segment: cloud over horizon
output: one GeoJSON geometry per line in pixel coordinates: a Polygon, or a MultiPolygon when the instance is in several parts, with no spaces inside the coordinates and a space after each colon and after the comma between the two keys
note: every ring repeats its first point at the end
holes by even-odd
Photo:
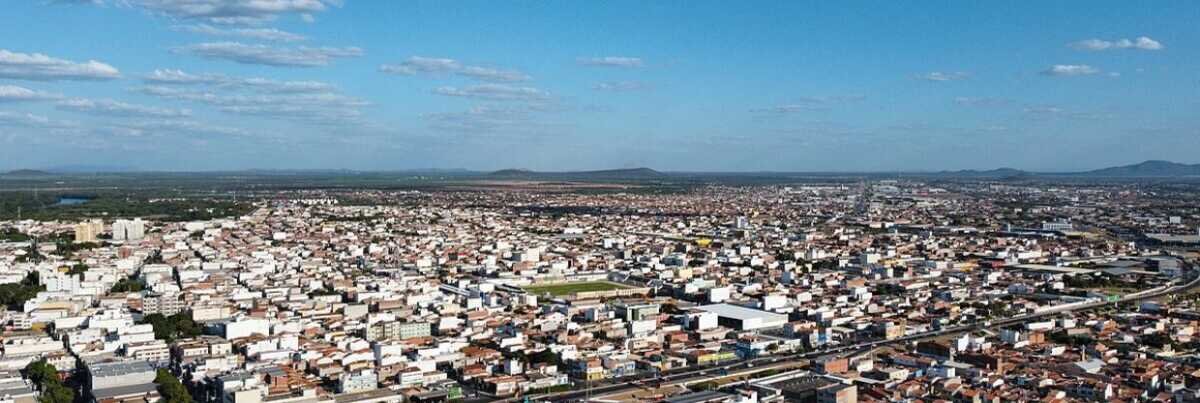
{"type": "Polygon", "coordinates": [[[608,67],[634,68],[643,66],[643,59],[635,57],[611,56],[606,56],[604,57],[583,57],[577,58],[577,63],[585,66],[608,67]]]}
{"type": "Polygon", "coordinates": [[[532,80],[532,77],[519,71],[474,65],[466,65],[454,59],[417,56],[413,56],[400,63],[384,64],[378,67],[379,72],[390,74],[411,76],[422,75],[446,75],[451,74],[487,82],[518,82],[532,80]]]}
{"type": "Polygon", "coordinates": [[[82,81],[113,80],[121,77],[119,70],[108,64],[93,60],[78,62],[55,58],[39,53],[19,53],[0,48],[0,77],[36,81],[78,80],[82,81]]]}
{"type": "Polygon", "coordinates": [[[166,117],[170,118],[191,116],[191,111],[184,109],[172,109],[141,105],[131,104],[110,99],[93,100],[82,98],[72,98],[61,101],[56,104],[57,109],[79,112],[119,116],[148,117],[166,117]]]}
{"type": "Polygon", "coordinates": [[[1155,51],[1165,49],[1161,43],[1146,36],[1142,36],[1134,39],[1119,39],[1111,41],[1099,39],[1088,39],[1075,42],[1067,45],[1077,50],[1094,51],[1098,51],[1128,49],[1155,51]]]}
{"type": "Polygon", "coordinates": [[[175,48],[174,51],[212,59],[221,59],[243,64],[255,64],[282,67],[318,67],[327,66],[339,58],[350,58],[363,56],[365,52],[361,48],[353,47],[307,47],[303,46],[290,48],[255,44],[246,44],[238,42],[206,42],[175,48]]]}
{"type": "Polygon", "coordinates": [[[1047,69],[1042,71],[1041,74],[1049,76],[1082,76],[1098,74],[1102,71],[1089,65],[1066,65],[1060,64],[1058,65],[1054,65],[1047,69]]]}
{"type": "Polygon", "coordinates": [[[71,2],[83,4],[102,5],[112,4],[122,6],[141,8],[155,14],[183,20],[199,20],[215,24],[232,25],[256,25],[275,20],[282,15],[297,15],[306,20],[311,20],[313,14],[325,11],[332,7],[340,7],[344,4],[342,0],[76,0],[71,2]]]}
{"type": "Polygon", "coordinates": [[[481,84],[463,87],[458,87],[446,86],[437,88],[434,93],[440,95],[455,97],[475,98],[489,100],[545,100],[551,96],[548,92],[532,87],[520,87],[501,84],[481,84]]]}

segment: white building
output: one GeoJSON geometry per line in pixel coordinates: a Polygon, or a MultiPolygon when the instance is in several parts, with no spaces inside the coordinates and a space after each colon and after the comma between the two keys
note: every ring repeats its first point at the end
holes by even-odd
{"type": "Polygon", "coordinates": [[[697,309],[713,313],[718,316],[718,323],[724,326],[738,330],[754,330],[776,328],[784,326],[787,322],[787,315],[777,314],[765,311],[729,304],[715,304],[697,307],[697,309]]]}
{"type": "Polygon", "coordinates": [[[112,225],[113,239],[122,241],[126,240],[131,241],[135,241],[143,239],[145,234],[145,222],[139,218],[132,220],[117,219],[112,225]]]}

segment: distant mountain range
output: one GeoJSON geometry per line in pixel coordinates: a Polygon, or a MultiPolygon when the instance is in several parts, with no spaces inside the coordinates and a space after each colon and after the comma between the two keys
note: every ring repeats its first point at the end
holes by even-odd
{"type": "Polygon", "coordinates": [[[1157,160],[1149,160],[1137,164],[1106,168],[1079,173],[1080,175],[1098,177],[1170,177],[1193,176],[1200,176],[1200,164],[1186,164],[1157,160]]]}
{"type": "MultiPolygon", "coordinates": [[[[1163,178],[1200,176],[1200,164],[1186,164],[1156,160],[1151,160],[1135,164],[1076,172],[1034,172],[1011,168],[1001,168],[989,170],[968,170],[944,171],[929,173],[913,172],[903,173],[907,175],[955,178],[975,178],[1016,179],[1036,177],[1128,178],[1144,177],[1149,178],[1163,178]]],[[[505,178],[551,178],[556,177],[586,179],[650,179],[667,177],[675,175],[688,175],[696,173],[664,173],[648,168],[563,172],[543,172],[520,169],[508,169],[491,172],[487,176],[505,178]]],[[[762,172],[760,173],[745,173],[745,175],[762,175],[766,176],[804,174],[806,172],[762,172]]],[[[853,174],[878,174],[878,172],[839,173],[833,172],[811,173],[811,174],[830,175],[853,174]]],[[[712,172],[711,174],[723,174],[720,172],[712,172]]]]}
{"type": "Polygon", "coordinates": [[[126,173],[138,171],[137,167],[116,165],[98,165],[76,164],[70,165],[62,165],[41,169],[47,172],[58,174],[103,173],[126,173]]]}
{"type": "Polygon", "coordinates": [[[18,169],[20,170],[15,170],[4,173],[3,175],[8,176],[19,176],[23,177],[42,176],[46,176],[53,175],[52,173],[40,170],[24,169],[18,169]]]}
{"type": "Polygon", "coordinates": [[[959,177],[1002,178],[1018,178],[1022,177],[1051,176],[1081,177],[1090,178],[1167,178],[1200,176],[1200,164],[1187,164],[1158,160],[1150,160],[1135,164],[1077,172],[1032,172],[1009,168],[979,171],[975,170],[947,171],[937,172],[936,176],[959,177]]]}
{"type": "MultiPolygon", "coordinates": [[[[425,175],[438,175],[500,179],[581,180],[651,180],[675,177],[718,176],[757,177],[897,175],[954,178],[1018,179],[1042,177],[1081,178],[1167,178],[1200,177],[1200,164],[1187,164],[1158,160],[1148,160],[1140,163],[1078,172],[1036,172],[1010,168],[1001,168],[989,170],[964,170],[929,172],[729,172],[662,172],[647,168],[639,168],[575,171],[536,171],[524,169],[505,169],[489,172],[474,171],[460,168],[450,169],[433,168],[383,171],[363,171],[340,169],[307,169],[293,170],[285,169],[271,170],[257,169],[215,172],[192,172],[196,174],[298,175],[394,174],[425,175]]],[[[88,173],[108,173],[137,172],[125,167],[98,167],[70,166],[43,170],[21,169],[0,173],[0,177],[26,177],[65,175],[88,173]]],[[[146,174],[161,173],[147,171],[146,174]]]]}
{"type": "Polygon", "coordinates": [[[1033,175],[1029,172],[1012,168],[1000,168],[989,170],[971,170],[943,171],[933,174],[937,176],[972,178],[1017,178],[1033,175]]]}
{"type": "Polygon", "coordinates": [[[668,177],[667,174],[648,168],[634,168],[630,169],[623,169],[580,171],[550,172],[541,172],[522,169],[507,169],[495,171],[487,174],[489,177],[510,179],[529,178],[551,178],[574,179],[651,179],[668,177]]]}

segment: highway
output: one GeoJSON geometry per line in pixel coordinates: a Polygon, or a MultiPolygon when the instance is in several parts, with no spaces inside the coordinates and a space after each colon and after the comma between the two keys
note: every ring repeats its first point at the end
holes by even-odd
{"type": "MultiPolygon", "coordinates": [[[[1067,312],[1085,311],[1102,307],[1106,305],[1144,301],[1193,289],[1200,285],[1200,275],[1190,281],[1182,285],[1164,286],[1124,296],[1116,301],[1099,301],[1091,303],[1074,305],[979,324],[963,325],[909,335],[889,340],[877,340],[809,352],[786,355],[778,355],[735,361],[730,363],[698,367],[689,366],[658,374],[660,384],[685,384],[723,377],[742,370],[789,361],[818,358],[824,356],[845,354],[856,355],[876,348],[996,328],[1031,322],[1067,312]]],[[[594,382],[589,386],[577,384],[581,388],[563,392],[517,397],[495,400],[499,402],[516,402],[525,400],[563,402],[578,400],[592,397],[632,391],[642,388],[634,381],[654,378],[654,372],[639,375],[594,382]]]]}

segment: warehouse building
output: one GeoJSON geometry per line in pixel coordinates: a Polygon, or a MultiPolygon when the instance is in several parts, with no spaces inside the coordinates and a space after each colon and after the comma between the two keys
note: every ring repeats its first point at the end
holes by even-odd
{"type": "Polygon", "coordinates": [[[715,304],[697,307],[697,309],[715,314],[718,318],[718,323],[722,326],[742,331],[780,328],[786,324],[788,319],[786,315],[773,313],[756,309],[730,304],[715,304]]]}

